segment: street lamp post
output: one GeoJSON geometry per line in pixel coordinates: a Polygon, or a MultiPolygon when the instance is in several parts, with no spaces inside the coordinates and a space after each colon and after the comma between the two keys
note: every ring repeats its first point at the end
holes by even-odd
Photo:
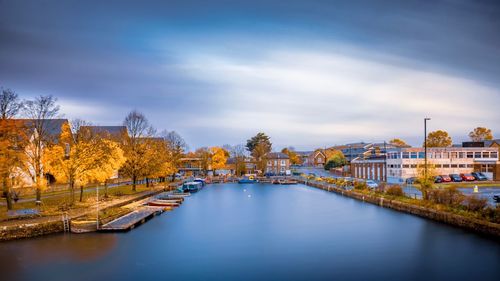
{"type": "Polygon", "coordinates": [[[427,121],[432,119],[427,117],[425,118],[424,119],[424,157],[425,161],[424,164],[424,180],[427,181],[427,121]]]}

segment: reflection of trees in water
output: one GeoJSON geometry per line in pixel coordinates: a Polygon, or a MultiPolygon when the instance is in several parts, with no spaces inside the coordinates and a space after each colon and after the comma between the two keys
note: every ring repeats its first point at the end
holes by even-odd
{"type": "Polygon", "coordinates": [[[1,267],[9,270],[1,270],[2,278],[7,277],[5,280],[9,280],[8,276],[16,280],[15,275],[19,274],[31,266],[42,266],[49,263],[64,261],[69,261],[86,262],[101,258],[111,251],[115,247],[117,238],[116,234],[67,234],[65,235],[56,235],[34,239],[6,242],[0,244],[0,261],[1,267]]]}

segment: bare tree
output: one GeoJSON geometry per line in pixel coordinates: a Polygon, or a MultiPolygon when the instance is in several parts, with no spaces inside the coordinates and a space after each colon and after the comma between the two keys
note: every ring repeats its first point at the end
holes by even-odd
{"type": "Polygon", "coordinates": [[[28,127],[32,133],[30,148],[27,152],[28,160],[28,169],[35,184],[36,192],[36,200],[41,201],[41,191],[44,184],[43,163],[42,164],[43,149],[52,142],[54,141],[54,136],[50,131],[55,129],[49,119],[57,118],[59,111],[59,107],[56,103],[57,99],[50,95],[46,96],[41,95],[32,100],[24,101],[22,108],[25,116],[29,119],[28,127]]]}
{"type": "Polygon", "coordinates": [[[7,119],[13,118],[19,111],[22,105],[22,104],[19,100],[17,93],[16,93],[10,89],[8,89],[0,88],[0,118],[4,120],[7,119]]]}
{"type": "Polygon", "coordinates": [[[230,155],[233,159],[234,157],[235,163],[235,175],[240,176],[246,172],[245,158],[247,154],[246,152],[246,148],[243,144],[239,144],[239,145],[232,146],[230,150],[229,149],[230,155]]]}

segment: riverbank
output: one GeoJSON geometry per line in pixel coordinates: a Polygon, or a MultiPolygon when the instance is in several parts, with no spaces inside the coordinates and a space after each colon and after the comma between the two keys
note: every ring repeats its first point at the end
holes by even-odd
{"type": "MultiPolygon", "coordinates": [[[[30,238],[55,233],[65,232],[64,223],[62,218],[62,214],[54,214],[56,215],[51,215],[25,219],[20,219],[4,221],[0,222],[0,241],[14,240],[17,239],[30,238]]],[[[158,194],[172,188],[170,185],[150,188],[147,190],[130,195],[126,195],[107,201],[99,202],[99,207],[100,211],[105,211],[132,203],[158,194]]],[[[73,220],[84,217],[96,212],[97,208],[97,203],[93,203],[84,209],[75,209],[67,211],[69,224],[73,220]]]]}
{"type": "Polygon", "coordinates": [[[428,207],[416,205],[398,200],[395,198],[389,198],[374,194],[367,194],[353,190],[345,190],[324,182],[320,182],[308,181],[304,179],[298,179],[299,182],[309,186],[340,194],[352,198],[380,206],[415,215],[436,221],[444,223],[466,229],[479,233],[493,236],[500,237],[500,224],[490,222],[460,215],[441,210],[433,209],[428,207]]]}

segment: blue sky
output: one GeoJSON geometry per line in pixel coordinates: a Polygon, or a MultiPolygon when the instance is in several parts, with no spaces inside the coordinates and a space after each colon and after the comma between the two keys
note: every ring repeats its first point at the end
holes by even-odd
{"type": "Polygon", "coordinates": [[[415,145],[422,143],[422,118],[428,116],[433,117],[428,128],[448,130],[456,142],[466,139],[467,134],[474,126],[485,126],[500,134],[500,35],[500,5],[495,1],[191,1],[12,1],[0,0],[0,86],[15,89],[24,99],[39,94],[51,94],[58,97],[64,114],[68,118],[82,118],[100,125],[120,124],[128,111],[135,109],[143,111],[157,129],[177,130],[192,147],[242,143],[260,130],[270,135],[276,148],[291,145],[299,149],[309,149],[348,142],[375,141],[400,137],[415,145]]]}

